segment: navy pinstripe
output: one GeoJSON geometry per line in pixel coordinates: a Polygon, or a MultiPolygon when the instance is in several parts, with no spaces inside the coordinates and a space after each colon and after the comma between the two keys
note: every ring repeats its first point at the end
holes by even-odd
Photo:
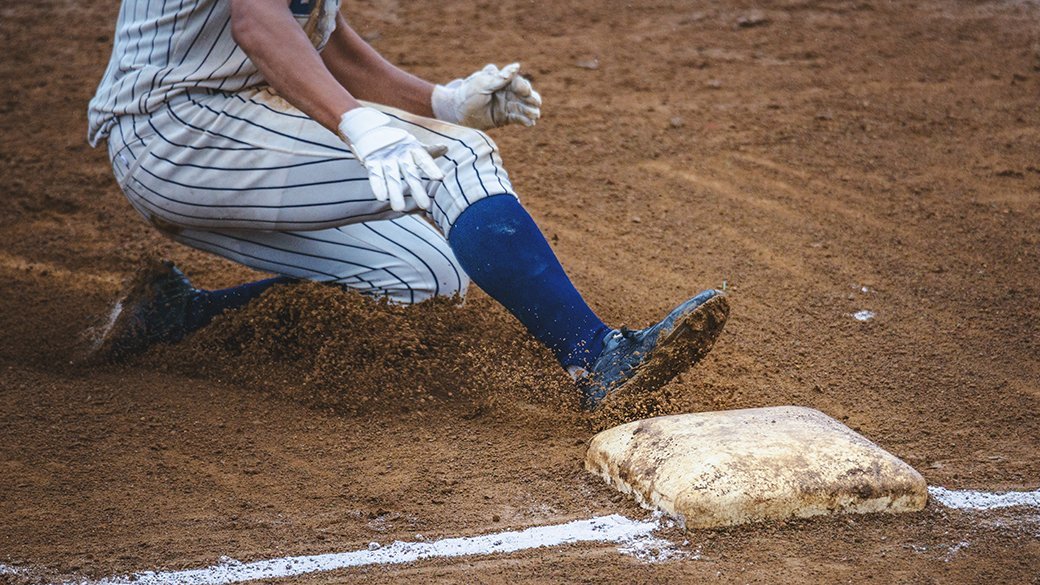
{"type": "Polygon", "coordinates": [[[312,161],[307,161],[298,163],[272,166],[256,166],[247,168],[243,168],[223,166],[200,165],[191,163],[178,163],[154,153],[149,153],[149,156],[175,166],[184,167],[189,167],[207,170],[234,172],[253,172],[263,170],[276,170],[330,163],[336,163],[341,161],[341,159],[324,159],[312,161]]]}
{"type": "Polygon", "coordinates": [[[266,131],[276,135],[310,145],[330,149],[343,154],[347,156],[352,157],[349,149],[345,147],[340,147],[311,140],[302,137],[279,131],[275,129],[245,118],[233,115],[226,112],[219,112],[212,108],[195,100],[189,91],[187,94],[189,102],[214,114],[227,116],[233,119],[266,131]]]}

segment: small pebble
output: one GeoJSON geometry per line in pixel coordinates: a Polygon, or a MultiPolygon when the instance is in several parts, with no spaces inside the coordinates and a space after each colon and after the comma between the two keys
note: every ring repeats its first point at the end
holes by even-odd
{"type": "Polygon", "coordinates": [[[593,58],[580,60],[575,63],[575,66],[584,69],[593,70],[597,70],[600,64],[598,58],[594,57],[593,58]]]}
{"type": "Polygon", "coordinates": [[[876,316],[875,313],[869,310],[860,310],[853,314],[853,319],[854,317],[857,321],[866,322],[872,320],[876,316]]]}

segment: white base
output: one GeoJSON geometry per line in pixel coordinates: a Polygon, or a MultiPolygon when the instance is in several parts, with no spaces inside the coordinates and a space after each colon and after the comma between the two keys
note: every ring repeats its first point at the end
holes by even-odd
{"type": "Polygon", "coordinates": [[[632,422],[599,433],[592,440],[585,461],[586,468],[649,508],[658,508],[691,528],[711,528],[764,520],[803,517],[838,513],[909,512],[923,509],[929,499],[925,479],[910,466],[837,421],[811,408],[789,406],[667,416],[632,422]]]}

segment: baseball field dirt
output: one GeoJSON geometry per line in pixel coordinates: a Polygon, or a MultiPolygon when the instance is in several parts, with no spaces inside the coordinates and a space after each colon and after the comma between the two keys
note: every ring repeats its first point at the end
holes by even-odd
{"type": "MultiPolygon", "coordinates": [[[[224,287],[258,274],[169,242],[134,213],[113,180],[105,151],[86,146],[86,107],[111,51],[117,2],[49,0],[0,5],[0,191],[0,516],[0,582],[37,583],[209,566],[224,556],[244,561],[365,549],[372,543],[478,535],[615,514],[641,520],[649,515],[581,467],[589,437],[607,426],[658,414],[795,404],[820,409],[919,469],[931,485],[952,489],[1037,490],[1040,481],[1040,6],[1034,0],[885,2],[877,0],[633,3],[590,0],[471,2],[347,1],[344,8],[357,28],[390,59],[432,80],[447,81],[492,62],[521,61],[546,102],[538,127],[494,130],[514,184],[587,300],[608,322],[641,328],[705,287],[726,287],[732,308],[728,327],[707,359],[659,392],[610,402],[595,416],[582,415],[570,380],[509,315],[476,289],[461,307],[444,301],[402,310],[318,285],[281,287],[184,342],[114,366],[81,362],[91,328],[103,324],[123,282],[150,256],[173,258],[201,286],[224,287]]],[[[949,509],[933,502],[921,513],[806,520],[685,533],[666,525],[655,534],[674,543],[673,560],[654,562],[619,552],[617,544],[586,543],[500,554],[348,569],[296,578],[293,583],[481,582],[1040,583],[1040,509],[1024,507],[986,511],[949,509]]]]}

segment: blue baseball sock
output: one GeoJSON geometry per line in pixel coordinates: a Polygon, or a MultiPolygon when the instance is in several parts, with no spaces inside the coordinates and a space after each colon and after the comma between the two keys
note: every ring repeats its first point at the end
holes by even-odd
{"type": "Polygon", "coordinates": [[[217,316],[225,311],[239,308],[244,306],[274,285],[296,282],[296,279],[289,277],[277,277],[218,290],[198,290],[195,298],[190,304],[185,324],[186,333],[190,333],[207,325],[217,316]]]}
{"type": "Polygon", "coordinates": [[[562,366],[570,371],[576,368],[589,369],[602,350],[602,341],[611,330],[592,311],[572,284],[535,222],[514,196],[503,194],[481,199],[463,211],[450,231],[449,243],[464,270],[476,284],[513,314],[533,336],[552,351],[562,366]]]}

